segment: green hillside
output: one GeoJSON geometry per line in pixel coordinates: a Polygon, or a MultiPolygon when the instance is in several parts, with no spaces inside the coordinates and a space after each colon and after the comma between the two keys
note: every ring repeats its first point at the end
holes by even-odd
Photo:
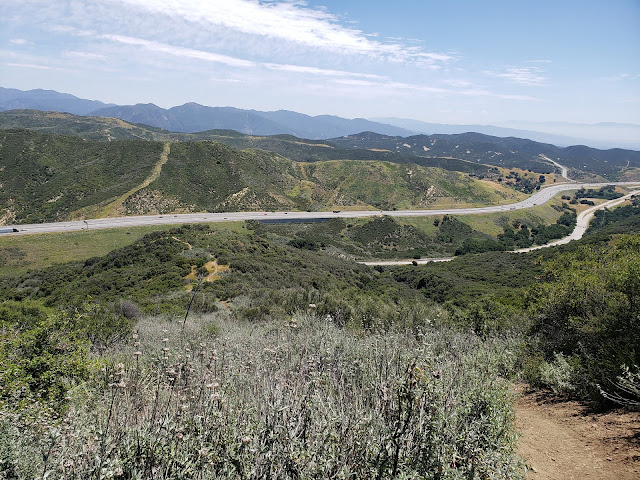
{"type": "Polygon", "coordinates": [[[151,141],[125,140],[105,142],[84,140],[78,137],[44,134],[26,130],[0,130],[0,206],[3,224],[36,222],[95,217],[100,215],[211,211],[264,210],[324,210],[337,208],[384,209],[479,205],[512,202],[522,197],[519,193],[501,185],[477,180],[464,173],[415,165],[375,161],[351,161],[347,160],[307,163],[292,161],[275,153],[252,149],[238,150],[218,142],[205,141],[164,143],[151,141]]]}
{"type": "Polygon", "coordinates": [[[126,140],[106,143],[85,141],[78,137],[47,135],[25,130],[2,130],[0,135],[0,218],[3,224],[53,221],[71,218],[76,210],[98,204],[128,191],[138,185],[147,177],[158,160],[163,148],[161,143],[126,140]]]}
{"type": "Polygon", "coordinates": [[[144,125],[135,125],[116,118],[79,116],[67,113],[50,112],[35,110],[13,110],[0,113],[0,129],[27,129],[43,133],[78,136],[86,140],[107,141],[132,139],[153,140],[160,141],[178,139],[180,134],[176,137],[161,129],[144,125]]]}
{"type": "Polygon", "coordinates": [[[402,165],[385,162],[354,162],[349,160],[311,163],[292,162],[281,156],[259,150],[238,151],[216,142],[183,142],[172,144],[169,159],[159,178],[125,203],[127,213],[134,214],[151,212],[168,213],[171,206],[166,208],[158,207],[153,198],[178,198],[183,206],[192,210],[221,211],[276,209],[326,210],[335,207],[351,207],[376,209],[423,208],[435,205],[465,205],[506,202],[520,197],[515,192],[497,186],[495,191],[484,184],[462,173],[411,165],[402,165]]]}
{"type": "Polygon", "coordinates": [[[557,168],[544,158],[549,157],[570,168],[572,178],[603,178],[609,180],[615,180],[640,167],[640,152],[631,150],[617,149],[601,150],[584,146],[574,146],[563,148],[552,145],[514,137],[501,138],[472,132],[452,135],[419,135],[408,137],[387,136],[369,132],[332,139],[332,144],[340,148],[365,149],[378,149],[405,155],[412,155],[420,157],[450,157],[499,167],[528,169],[543,174],[554,172],[557,168]]]}
{"type": "Polygon", "coordinates": [[[341,148],[327,141],[302,139],[289,135],[258,136],[242,134],[232,130],[212,130],[195,133],[180,133],[140,124],[132,124],[119,119],[103,117],[85,117],[64,113],[29,110],[14,110],[0,113],[0,129],[15,129],[22,128],[47,133],[79,136],[87,140],[104,141],[123,139],[137,139],[157,141],[217,141],[238,149],[259,149],[277,153],[294,161],[311,162],[334,160],[346,160],[385,161],[395,163],[413,163],[467,173],[478,176],[485,176],[495,171],[488,166],[469,161],[450,158],[423,158],[412,155],[380,150],[345,148],[341,148]]]}

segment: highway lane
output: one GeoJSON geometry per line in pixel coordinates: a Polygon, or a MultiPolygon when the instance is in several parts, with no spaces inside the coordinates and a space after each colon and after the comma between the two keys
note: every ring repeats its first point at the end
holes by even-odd
{"type": "MultiPolygon", "coordinates": [[[[569,243],[570,241],[582,239],[596,211],[606,208],[609,208],[623,203],[629,199],[632,195],[640,195],[640,190],[635,190],[622,197],[608,201],[590,208],[582,212],[577,216],[575,229],[569,235],[560,239],[541,245],[509,251],[512,253],[524,253],[569,243]]],[[[364,261],[359,263],[371,266],[392,266],[416,264],[426,264],[432,262],[447,262],[456,258],[454,257],[442,257],[438,258],[431,258],[411,259],[380,261],[364,261]]]]}
{"type": "Polygon", "coordinates": [[[561,176],[570,182],[575,182],[575,180],[570,179],[568,176],[568,169],[567,167],[562,165],[555,161],[544,155],[540,155],[541,157],[542,158],[548,161],[553,164],[557,167],[561,169],[561,176]]]}
{"type": "Polygon", "coordinates": [[[585,188],[598,188],[609,185],[629,186],[640,186],[640,182],[609,182],[605,183],[566,183],[547,186],[524,200],[513,204],[470,208],[456,208],[425,210],[407,210],[385,211],[376,210],[331,212],[331,211],[302,212],[298,211],[282,212],[240,212],[175,214],[119,217],[48,223],[15,225],[7,225],[6,227],[19,229],[17,233],[8,233],[2,235],[17,235],[114,228],[123,228],[139,226],[180,224],[190,223],[217,222],[274,219],[296,219],[300,220],[324,218],[360,218],[383,215],[395,217],[413,217],[451,215],[485,214],[530,208],[547,202],[557,194],[563,191],[585,188]]]}
{"type": "Polygon", "coordinates": [[[515,250],[516,253],[522,253],[564,244],[566,244],[573,240],[578,240],[582,238],[589,226],[589,224],[596,211],[606,208],[609,208],[623,203],[631,197],[631,196],[640,194],[640,190],[635,190],[624,196],[617,199],[614,199],[592,207],[582,212],[577,216],[575,228],[571,234],[561,239],[543,245],[515,250]]]}

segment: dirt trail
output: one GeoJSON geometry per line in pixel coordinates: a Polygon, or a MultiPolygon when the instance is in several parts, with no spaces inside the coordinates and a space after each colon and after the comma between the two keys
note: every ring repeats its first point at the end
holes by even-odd
{"type": "Polygon", "coordinates": [[[103,208],[101,212],[98,216],[98,218],[102,218],[114,216],[121,214],[122,204],[128,197],[140,190],[148,186],[159,177],[163,166],[167,162],[170,151],[170,143],[165,143],[159,160],[152,170],[150,175],[139,185],[122,195],[112,202],[103,208]]]}
{"type": "Polygon", "coordinates": [[[538,393],[521,396],[516,406],[518,428],[522,435],[519,442],[519,455],[525,459],[529,469],[526,478],[530,480],[637,480],[640,476],[640,413],[632,413],[619,411],[602,414],[592,414],[579,402],[557,402],[546,399],[538,393]]]}

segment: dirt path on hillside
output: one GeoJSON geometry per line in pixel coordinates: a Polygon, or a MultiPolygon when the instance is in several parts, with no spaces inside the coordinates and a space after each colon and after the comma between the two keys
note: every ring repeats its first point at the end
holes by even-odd
{"type": "Polygon", "coordinates": [[[640,412],[633,413],[618,411],[602,414],[589,413],[585,406],[577,402],[560,402],[547,398],[540,394],[529,394],[521,396],[516,405],[516,411],[518,428],[521,433],[518,452],[526,461],[529,468],[526,478],[530,480],[637,480],[640,476],[640,412]]]}
{"type": "Polygon", "coordinates": [[[149,176],[139,185],[122,195],[102,209],[101,213],[97,216],[100,218],[110,217],[122,214],[121,210],[124,201],[130,196],[142,189],[148,186],[159,177],[163,166],[167,162],[170,151],[170,144],[168,141],[164,146],[158,162],[153,168],[149,176]]]}

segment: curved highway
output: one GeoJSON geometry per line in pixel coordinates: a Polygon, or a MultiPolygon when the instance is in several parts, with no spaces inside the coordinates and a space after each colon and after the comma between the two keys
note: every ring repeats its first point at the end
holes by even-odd
{"type": "Polygon", "coordinates": [[[584,188],[598,188],[609,185],[624,186],[640,186],[640,182],[609,182],[607,183],[570,183],[547,186],[524,200],[513,204],[470,208],[455,208],[428,210],[408,210],[386,211],[373,210],[361,211],[336,211],[302,212],[298,211],[282,212],[242,212],[175,214],[119,217],[48,223],[15,225],[7,225],[6,228],[16,228],[18,232],[3,235],[14,235],[59,232],[114,228],[125,228],[139,226],[181,224],[190,223],[217,222],[271,219],[275,220],[290,219],[305,220],[323,218],[361,218],[382,215],[397,217],[415,217],[447,215],[462,215],[495,213],[529,208],[546,203],[559,192],[584,188]]]}
{"type": "Polygon", "coordinates": [[[548,243],[543,245],[515,250],[516,253],[522,253],[559,245],[566,244],[573,240],[578,240],[582,238],[589,226],[589,224],[596,211],[606,208],[612,207],[625,202],[627,200],[632,196],[640,194],[640,190],[635,190],[622,197],[608,201],[585,210],[578,215],[576,221],[576,225],[572,233],[565,237],[548,243]]]}
{"type": "MultiPolygon", "coordinates": [[[[567,236],[557,240],[552,241],[546,244],[509,251],[511,253],[524,253],[555,246],[566,244],[573,240],[578,240],[583,237],[596,211],[618,205],[628,200],[631,196],[640,194],[640,190],[635,190],[622,197],[608,201],[590,208],[582,212],[577,216],[576,225],[572,233],[567,236]]],[[[456,257],[443,257],[439,258],[430,258],[412,259],[379,261],[364,261],[359,263],[371,266],[392,266],[416,264],[424,264],[432,262],[447,262],[452,260],[456,257]]]]}

